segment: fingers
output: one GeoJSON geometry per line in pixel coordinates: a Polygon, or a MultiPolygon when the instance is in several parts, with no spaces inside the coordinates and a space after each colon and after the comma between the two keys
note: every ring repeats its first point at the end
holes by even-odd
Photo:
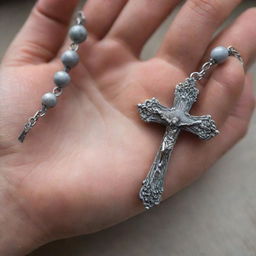
{"type": "Polygon", "coordinates": [[[174,0],[170,1],[162,0],[157,1],[151,0],[130,0],[127,4],[123,11],[110,31],[109,36],[125,42],[131,49],[136,55],[139,55],[142,48],[145,43],[155,30],[162,22],[177,4],[180,0],[174,0]]]}
{"type": "Polygon", "coordinates": [[[231,110],[235,105],[240,97],[243,90],[245,76],[243,67],[237,59],[233,58],[229,58],[223,65],[219,65],[213,73],[210,78],[208,82],[202,90],[200,96],[198,105],[196,106],[194,110],[196,114],[210,114],[217,123],[218,128],[222,126],[230,114],[231,110]]]}
{"type": "Polygon", "coordinates": [[[254,94],[253,81],[251,75],[247,75],[245,81],[244,88],[240,98],[236,104],[227,120],[222,128],[222,131],[217,141],[216,141],[223,150],[224,151],[220,153],[225,153],[229,149],[239,140],[245,136],[248,130],[249,125],[255,108],[255,98],[254,94]]]}
{"type": "Polygon", "coordinates": [[[39,0],[33,9],[28,19],[9,49],[4,60],[5,61],[11,64],[39,63],[51,60],[56,54],[62,45],[65,38],[69,22],[78,0],[71,0],[67,1],[63,0],[39,0]]]}
{"type": "Polygon", "coordinates": [[[166,59],[171,62],[177,64],[189,72],[197,66],[200,61],[212,38],[213,34],[221,23],[241,1],[241,0],[199,0],[188,0],[178,14],[170,28],[158,53],[159,56],[166,59]]]}
{"type": "Polygon", "coordinates": [[[245,67],[248,68],[253,60],[255,59],[256,55],[256,32],[255,28],[256,18],[256,8],[251,8],[246,11],[239,17],[238,17],[236,21],[221,33],[213,42],[208,49],[207,55],[209,55],[209,52],[215,47],[219,45],[227,46],[231,45],[235,47],[241,54],[243,58],[245,63],[245,67]]]}
{"type": "MultiPolygon", "coordinates": [[[[238,100],[243,89],[244,72],[238,60],[234,58],[229,58],[223,65],[219,65],[216,70],[212,75],[209,81],[202,91],[200,103],[195,110],[200,112],[207,111],[216,119],[218,125],[221,126],[229,115],[232,108],[238,100]]],[[[214,47],[218,45],[223,45],[227,46],[231,44],[239,50],[244,60],[246,69],[255,57],[256,53],[256,32],[253,24],[256,22],[256,8],[248,10],[243,14],[215,40],[209,48],[208,52],[214,47]]]]}
{"type": "Polygon", "coordinates": [[[253,112],[255,108],[255,101],[254,88],[254,84],[252,75],[248,73],[245,80],[245,85],[241,96],[239,100],[233,109],[231,113],[230,118],[233,119],[235,118],[240,120],[242,124],[243,123],[248,124],[251,118],[253,112]]]}
{"type": "Polygon", "coordinates": [[[87,24],[88,30],[91,32],[89,33],[93,35],[98,39],[102,39],[106,34],[109,30],[116,19],[119,15],[121,11],[126,4],[128,0],[109,1],[95,0],[87,0],[86,5],[85,3],[84,11],[86,15],[87,20],[87,24]]]}

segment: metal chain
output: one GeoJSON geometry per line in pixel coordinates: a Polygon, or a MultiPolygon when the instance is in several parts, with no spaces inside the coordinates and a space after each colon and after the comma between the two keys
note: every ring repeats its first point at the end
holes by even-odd
{"type": "Polygon", "coordinates": [[[209,60],[209,61],[203,64],[200,71],[198,72],[194,72],[190,74],[190,79],[193,79],[195,81],[199,81],[204,78],[207,73],[207,72],[212,66],[216,64],[216,62],[212,59],[209,60]]]}
{"type": "Polygon", "coordinates": [[[33,127],[35,125],[39,118],[45,116],[45,115],[47,111],[47,110],[46,106],[42,106],[42,108],[36,112],[34,116],[30,118],[29,119],[30,126],[33,127]]]}
{"type": "Polygon", "coordinates": [[[79,49],[79,44],[73,42],[73,43],[70,44],[69,49],[73,51],[78,51],[79,49]]]}
{"type": "Polygon", "coordinates": [[[77,14],[76,20],[76,24],[81,25],[85,25],[86,21],[85,15],[84,15],[83,11],[79,11],[77,14]]]}
{"type": "Polygon", "coordinates": [[[60,97],[58,96],[62,95],[63,91],[63,89],[59,87],[55,86],[57,87],[54,87],[53,92],[52,90],[53,94],[55,94],[56,97],[60,97]]]}
{"type": "MultiPolygon", "coordinates": [[[[45,105],[42,105],[41,109],[38,110],[34,115],[35,116],[30,117],[27,122],[24,126],[24,128],[18,139],[19,141],[23,142],[27,134],[30,130],[31,128],[35,126],[39,119],[45,116],[48,109],[45,105]]],[[[83,12],[81,11],[80,10],[77,14],[77,15],[75,23],[77,25],[84,25],[86,22],[86,20],[83,12]]],[[[63,89],[57,86],[55,88],[54,86],[52,93],[57,97],[61,96],[63,92],[63,89]]],[[[72,42],[70,45],[69,49],[77,52],[79,49],[79,44],[77,43],[72,42]]],[[[68,67],[64,67],[64,71],[66,72],[70,72],[70,68],[68,67]]]]}
{"type": "Polygon", "coordinates": [[[242,65],[244,65],[244,61],[241,55],[233,46],[231,46],[227,47],[227,48],[229,52],[229,56],[231,56],[235,57],[240,61],[242,65]]]}
{"type": "MultiPolygon", "coordinates": [[[[213,59],[210,59],[209,61],[203,64],[200,71],[198,72],[194,72],[190,74],[189,79],[193,79],[195,81],[199,81],[203,79],[206,75],[208,70],[213,66],[217,64],[213,59]]],[[[240,61],[242,65],[244,64],[243,57],[242,59],[241,55],[234,47],[230,46],[228,47],[227,47],[229,54],[229,56],[232,56],[236,58],[240,61]]]]}
{"type": "Polygon", "coordinates": [[[40,117],[44,117],[46,115],[48,108],[46,106],[42,105],[41,109],[37,111],[34,115],[35,116],[33,116],[29,118],[27,123],[25,124],[23,132],[21,134],[18,139],[22,142],[24,141],[26,135],[30,130],[31,128],[35,126],[40,117]]]}
{"type": "MultiPolygon", "coordinates": [[[[40,118],[44,117],[46,115],[48,108],[44,105],[42,105],[41,109],[36,112],[33,116],[29,118],[27,123],[25,124],[23,132],[21,134],[18,139],[22,142],[24,141],[26,135],[29,131],[31,128],[35,126],[39,119],[40,118]]],[[[56,97],[58,97],[63,93],[63,89],[59,87],[55,86],[52,92],[54,93],[56,97]]]]}

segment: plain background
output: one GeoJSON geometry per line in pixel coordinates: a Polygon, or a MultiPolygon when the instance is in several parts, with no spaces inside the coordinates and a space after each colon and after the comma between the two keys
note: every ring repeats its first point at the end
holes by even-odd
{"type": "MultiPolygon", "coordinates": [[[[246,138],[223,158],[197,182],[165,202],[161,206],[107,230],[94,234],[55,242],[45,246],[32,253],[31,256],[83,256],[87,255],[94,256],[145,256],[214,256],[218,255],[225,256],[256,256],[256,173],[256,135],[256,119],[255,115],[249,133],[246,138]]],[[[1,35],[0,46],[0,57],[2,56],[11,41],[24,22],[35,1],[30,0],[0,1],[0,31],[1,35]]],[[[143,58],[147,58],[153,55],[172,19],[171,16],[163,25],[148,44],[143,53],[143,58]]],[[[233,13],[233,18],[244,9],[250,6],[256,7],[256,0],[243,1],[245,2],[233,13]]],[[[256,80],[256,66],[252,70],[256,80]]]]}

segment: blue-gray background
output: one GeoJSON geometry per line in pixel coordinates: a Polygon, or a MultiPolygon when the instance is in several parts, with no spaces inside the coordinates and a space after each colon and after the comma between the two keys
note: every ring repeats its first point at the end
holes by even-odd
{"type": "MultiPolygon", "coordinates": [[[[201,256],[256,256],[256,153],[256,117],[254,117],[249,133],[245,139],[224,157],[196,183],[162,204],[159,208],[143,214],[110,229],[91,235],[55,242],[45,246],[30,255],[33,256],[120,256],[201,256]]],[[[30,0],[18,0],[14,1],[0,1],[0,59],[4,53],[15,34],[19,30],[30,11],[34,1],[30,0]]],[[[143,53],[144,58],[151,57],[157,48],[164,33],[172,20],[171,16],[163,25],[148,44],[143,53]]],[[[250,6],[256,7],[256,0],[243,1],[245,2],[234,12],[233,18],[226,22],[231,22],[242,10],[250,6]]],[[[252,70],[256,80],[256,66],[252,70]]]]}

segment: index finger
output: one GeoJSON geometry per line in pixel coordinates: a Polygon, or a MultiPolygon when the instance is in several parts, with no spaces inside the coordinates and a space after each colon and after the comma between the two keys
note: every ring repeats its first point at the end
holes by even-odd
{"type": "Polygon", "coordinates": [[[26,64],[46,62],[54,58],[62,45],[66,36],[67,31],[70,20],[78,0],[39,0],[35,5],[28,19],[15,39],[8,50],[3,61],[9,63],[26,64]]]}

